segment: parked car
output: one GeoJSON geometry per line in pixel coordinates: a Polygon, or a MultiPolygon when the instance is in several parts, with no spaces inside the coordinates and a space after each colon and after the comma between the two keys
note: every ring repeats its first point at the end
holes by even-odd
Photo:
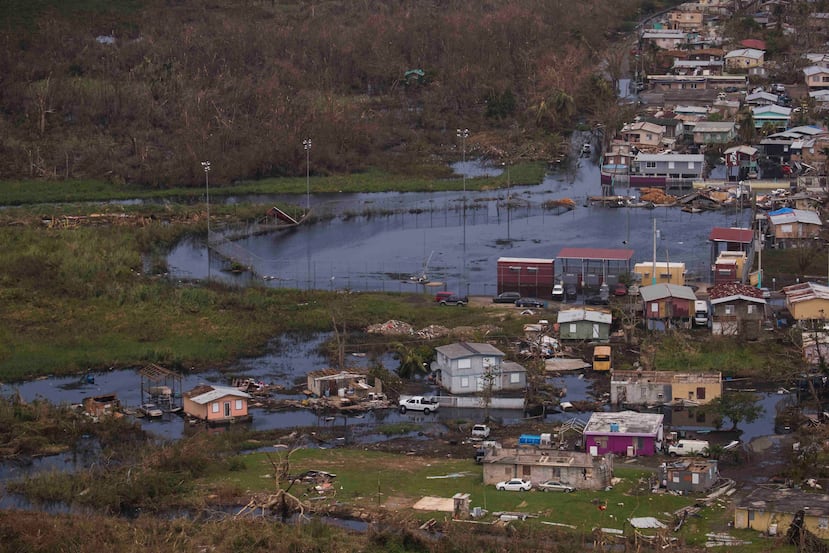
{"type": "Polygon", "coordinates": [[[471,434],[473,438],[479,438],[484,439],[490,436],[490,428],[486,425],[481,424],[477,424],[472,427],[471,434]]]}
{"type": "Polygon", "coordinates": [[[436,412],[439,408],[439,404],[433,399],[435,398],[420,396],[416,396],[406,399],[399,399],[399,410],[401,413],[405,413],[409,410],[416,411],[421,411],[427,415],[432,412],[436,412]]]}
{"type": "Polygon", "coordinates": [[[574,487],[559,481],[555,480],[549,480],[542,483],[537,486],[538,489],[545,492],[554,491],[562,491],[568,493],[575,491],[574,487]]]}
{"type": "Polygon", "coordinates": [[[453,292],[445,291],[441,291],[436,293],[434,298],[436,302],[440,302],[445,299],[455,295],[457,295],[453,292]]]}
{"type": "Polygon", "coordinates": [[[608,300],[604,298],[600,295],[593,295],[585,298],[585,304],[590,305],[608,305],[608,300]]]}
{"type": "Polygon", "coordinates": [[[521,297],[518,292],[504,292],[492,298],[493,303],[513,303],[521,297]]]}
{"type": "Polygon", "coordinates": [[[520,478],[514,478],[509,480],[496,483],[496,489],[502,491],[529,491],[532,487],[531,481],[526,481],[520,478]]]}
{"type": "Polygon", "coordinates": [[[449,305],[464,306],[468,304],[468,296],[461,296],[453,295],[443,299],[439,301],[440,305],[444,306],[449,305]]]}
{"type": "Polygon", "coordinates": [[[563,301],[565,298],[565,290],[563,284],[555,284],[552,290],[552,299],[559,301],[563,301]]]}
{"type": "Polygon", "coordinates": [[[619,282],[614,285],[613,292],[613,296],[623,296],[627,295],[628,291],[626,283],[619,282]]]}
{"type": "Polygon", "coordinates": [[[546,308],[546,301],[535,298],[525,298],[520,298],[514,302],[517,307],[525,307],[546,308]]]}

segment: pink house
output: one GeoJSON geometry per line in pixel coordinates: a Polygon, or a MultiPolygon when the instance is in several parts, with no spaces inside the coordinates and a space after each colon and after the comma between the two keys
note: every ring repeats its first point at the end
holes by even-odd
{"type": "Polygon", "coordinates": [[[190,417],[213,424],[222,424],[247,421],[251,418],[248,412],[248,401],[251,396],[247,393],[232,387],[228,387],[208,385],[200,385],[183,394],[183,411],[190,417]]]}
{"type": "Polygon", "coordinates": [[[663,437],[663,422],[664,416],[660,414],[642,413],[630,411],[621,412],[594,412],[584,430],[585,447],[591,456],[599,456],[610,453],[622,456],[651,456],[657,454],[662,447],[663,437]]]}

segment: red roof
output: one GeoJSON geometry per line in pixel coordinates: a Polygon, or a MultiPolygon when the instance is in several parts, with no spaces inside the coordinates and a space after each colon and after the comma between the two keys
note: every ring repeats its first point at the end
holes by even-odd
{"type": "Polygon", "coordinates": [[[727,242],[742,243],[746,244],[751,243],[754,237],[754,232],[750,229],[740,228],[730,227],[732,228],[716,227],[711,230],[709,237],[709,241],[727,242]]]}
{"type": "Polygon", "coordinates": [[[628,249],[594,248],[563,248],[556,257],[559,259],[575,259],[606,260],[630,261],[634,253],[634,250],[628,249]]]}
{"type": "Polygon", "coordinates": [[[739,283],[722,283],[708,288],[709,297],[713,300],[728,297],[740,295],[746,297],[752,297],[762,299],[763,293],[759,288],[739,283]]]}
{"type": "Polygon", "coordinates": [[[744,47],[749,48],[760,50],[766,50],[766,45],[765,41],[758,39],[745,39],[740,42],[740,45],[744,47]]]}

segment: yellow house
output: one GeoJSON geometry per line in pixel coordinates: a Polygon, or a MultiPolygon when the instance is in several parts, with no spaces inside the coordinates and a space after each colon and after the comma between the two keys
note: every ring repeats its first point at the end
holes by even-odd
{"type": "Polygon", "coordinates": [[[751,48],[743,48],[728,52],[724,57],[726,68],[733,69],[747,69],[755,67],[762,67],[764,64],[764,59],[765,51],[751,48]]]}
{"type": "Polygon", "coordinates": [[[668,13],[670,28],[675,29],[679,29],[688,32],[692,32],[701,30],[703,26],[704,17],[702,12],[695,12],[678,9],[668,13]]]}
{"type": "Polygon", "coordinates": [[[798,321],[821,320],[829,318],[829,287],[809,282],[784,287],[783,291],[786,296],[786,304],[793,318],[798,321]]]}
{"type": "Polygon", "coordinates": [[[738,529],[752,529],[765,533],[781,535],[786,533],[796,513],[803,510],[805,514],[804,521],[805,528],[815,534],[818,538],[825,539],[829,538],[829,495],[810,493],[789,488],[783,489],[757,488],[735,507],[734,518],[734,527],[738,529]]]}
{"type": "Polygon", "coordinates": [[[701,405],[706,404],[722,395],[722,380],[721,373],[676,373],[671,380],[671,384],[672,396],[674,401],[692,402],[701,405]]]}
{"type": "MultiPolygon", "coordinates": [[[[656,284],[668,284],[685,285],[685,264],[680,262],[665,262],[657,261],[655,265],[656,267],[656,284]]],[[[634,265],[634,273],[640,277],[640,281],[642,285],[649,285],[653,284],[652,276],[654,271],[654,262],[642,262],[634,265]]]]}

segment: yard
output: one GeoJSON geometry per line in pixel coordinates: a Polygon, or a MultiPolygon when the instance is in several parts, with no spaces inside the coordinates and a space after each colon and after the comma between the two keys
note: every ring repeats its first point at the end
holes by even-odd
{"type": "MultiPolygon", "coordinates": [[[[618,466],[614,472],[622,480],[609,491],[577,491],[569,494],[559,493],[496,491],[493,486],[482,485],[482,469],[471,460],[451,460],[401,455],[355,449],[301,449],[291,455],[291,475],[308,470],[321,470],[336,474],[334,493],[336,501],[363,512],[379,509],[396,512],[420,521],[449,519],[451,513],[414,511],[410,508],[423,496],[448,498],[459,492],[471,494],[471,508],[481,506],[491,514],[482,519],[492,521],[491,513],[505,511],[530,515],[525,525],[538,525],[541,521],[572,525],[574,533],[586,536],[598,527],[623,529],[630,534],[629,517],[653,516],[672,527],[672,512],[694,503],[694,498],[665,494],[650,494],[646,480],[654,473],[646,469],[618,466]]],[[[271,460],[278,461],[279,453],[255,453],[242,457],[244,468],[230,474],[233,487],[247,494],[273,491],[271,460]]],[[[678,535],[687,543],[701,546],[705,541],[705,533],[729,531],[727,523],[731,518],[731,510],[723,503],[704,509],[698,516],[690,517],[678,535]]],[[[749,531],[732,534],[751,541],[752,545],[730,551],[763,551],[773,547],[786,552],[786,547],[749,531]]],[[[294,487],[291,491],[308,499],[319,495],[307,483],[300,488],[294,487]]],[[[207,482],[208,487],[231,484],[225,475],[207,482]]]]}

